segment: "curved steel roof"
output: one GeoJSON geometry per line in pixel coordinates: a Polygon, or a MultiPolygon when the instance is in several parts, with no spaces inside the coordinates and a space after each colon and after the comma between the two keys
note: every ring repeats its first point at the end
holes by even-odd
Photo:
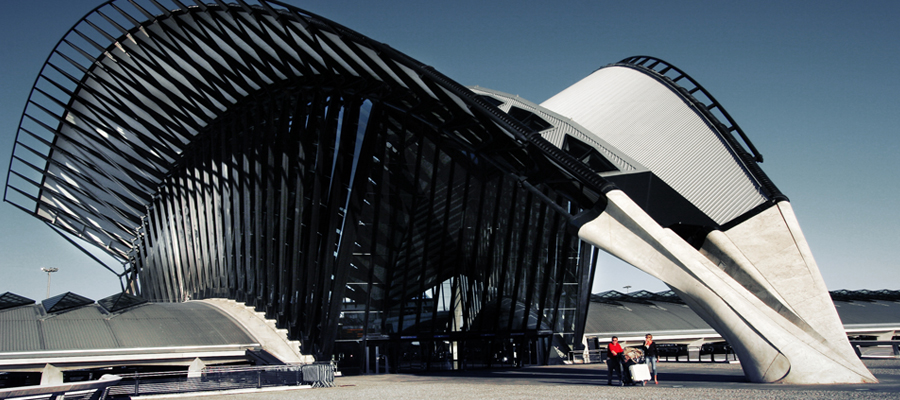
{"type": "Polygon", "coordinates": [[[599,69],[540,105],[571,118],[593,134],[646,167],[719,225],[724,225],[758,208],[783,197],[756,164],[763,160],[744,134],[711,96],[684,73],[659,60],[646,57],[637,57],[599,69]],[[738,132],[753,156],[732,136],[731,132],[738,132]],[[694,83],[690,90],[680,86],[677,81],[694,83]],[[721,123],[711,111],[717,111],[730,127],[721,123]],[[706,96],[709,104],[698,101],[693,94],[706,96]],[[660,72],[643,64],[659,68],[660,72]],[[664,74],[674,72],[672,78],[664,74]]]}
{"type": "Polygon", "coordinates": [[[635,57],[601,69],[540,106],[496,92],[465,88],[434,70],[385,45],[325,19],[274,0],[245,1],[187,6],[177,0],[111,0],[93,10],[70,30],[53,51],[39,74],[24,111],[12,156],[4,199],[51,225],[94,244],[120,260],[126,260],[140,236],[139,228],[159,185],[206,126],[231,107],[268,95],[273,90],[332,87],[389,103],[435,125],[445,141],[464,152],[480,155],[498,169],[549,185],[586,209],[603,200],[602,192],[615,186],[602,176],[649,170],[719,225],[732,223],[783,197],[756,164],[761,158],[744,134],[708,93],[681,71],[655,58],[635,57]],[[570,137],[594,147],[616,170],[603,174],[561,148],[570,137]],[[506,113],[512,107],[498,108],[489,96],[504,98],[553,121],[548,132],[506,113]],[[751,154],[732,136],[738,132],[751,154]],[[694,99],[697,94],[706,95],[709,105],[694,99]]]}
{"type": "Polygon", "coordinates": [[[338,86],[376,97],[385,97],[424,114],[441,125],[443,135],[464,151],[489,154],[489,160],[502,170],[524,174],[530,170],[535,157],[560,167],[540,174],[566,176],[577,195],[597,202],[604,181],[545,141],[524,125],[438,72],[388,47],[327,20],[276,1],[203,4],[187,7],[177,0],[169,2],[116,0],[102,4],[79,22],[58,44],[40,73],[26,107],[12,157],[5,200],[43,220],[100,247],[119,259],[126,259],[145,211],[159,184],[199,132],[229,106],[264,95],[272,86],[338,86]]]}

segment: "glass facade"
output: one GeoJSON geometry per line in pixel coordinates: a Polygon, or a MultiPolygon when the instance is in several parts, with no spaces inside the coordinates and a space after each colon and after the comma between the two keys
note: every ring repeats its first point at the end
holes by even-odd
{"type": "Polygon", "coordinates": [[[572,349],[578,322],[585,320],[577,305],[586,298],[595,251],[566,229],[575,207],[550,189],[523,185],[519,178],[496,168],[481,156],[442,142],[442,135],[427,118],[383,101],[349,96],[340,92],[282,90],[266,99],[241,104],[208,126],[186,150],[183,162],[171,171],[143,222],[138,250],[131,262],[139,268],[142,296],[170,302],[209,297],[232,297],[265,311],[302,342],[302,351],[322,359],[334,356],[343,369],[363,372],[480,367],[547,363],[572,349]]]}

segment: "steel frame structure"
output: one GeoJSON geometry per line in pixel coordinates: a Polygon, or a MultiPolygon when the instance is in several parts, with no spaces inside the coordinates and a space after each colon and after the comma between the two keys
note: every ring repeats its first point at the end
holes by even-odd
{"type": "Polygon", "coordinates": [[[488,365],[516,352],[523,363],[544,363],[576,343],[583,327],[596,249],[581,242],[569,224],[581,208],[601,202],[604,181],[545,141],[535,131],[454,81],[390,48],[313,14],[273,1],[185,5],[121,0],[108,2],[93,10],[60,41],[38,78],[26,107],[12,158],[5,200],[56,228],[87,241],[124,262],[128,290],[152,300],[171,301],[210,297],[231,297],[262,309],[302,342],[302,351],[324,360],[333,356],[335,343],[351,353],[364,352],[367,343],[422,343],[419,358],[428,369],[451,357],[458,365],[488,365]]]}
{"type": "Polygon", "coordinates": [[[131,293],[163,302],[226,296],[257,307],[302,343],[301,351],[320,360],[336,359],[345,369],[378,370],[383,357],[389,370],[459,368],[505,364],[544,364],[581,344],[597,250],[601,248],[667,283],[677,295],[733,345],[750,380],[761,382],[824,383],[875,381],[853,353],[789,202],[757,165],[763,158],[721,105],[693,79],[664,61],[639,55],[604,67],[539,105],[498,92],[465,87],[400,52],[328,20],[274,0],[184,4],[178,0],[110,0],[86,15],[57,45],[39,75],[20,122],[4,199],[61,231],[96,245],[124,263],[120,278],[131,293]]]}

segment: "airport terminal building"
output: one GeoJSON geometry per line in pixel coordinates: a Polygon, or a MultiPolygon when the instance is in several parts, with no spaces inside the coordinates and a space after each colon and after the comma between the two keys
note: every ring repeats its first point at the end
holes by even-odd
{"type": "Polygon", "coordinates": [[[601,196],[557,167],[544,171],[551,161],[540,150],[526,145],[526,135],[550,126],[535,115],[524,123],[497,108],[503,101],[479,95],[386,46],[303,11],[264,2],[257,5],[207,5],[140,8],[124,0],[99,7],[73,28],[51,57],[38,80],[19,133],[6,199],[63,232],[79,237],[127,262],[122,276],[129,291],[145,299],[170,302],[217,297],[232,298],[263,311],[301,343],[301,352],[323,359],[385,355],[427,369],[430,363],[461,362],[472,366],[519,363],[542,364],[569,351],[583,327],[596,249],[582,242],[567,226],[575,213],[601,196]]]}
{"type": "MultiPolygon", "coordinates": [[[[462,85],[397,50],[314,14],[271,0],[184,4],[176,0],[113,1],[101,4],[73,27],[50,55],[29,97],[13,153],[4,199],[61,232],[98,247],[122,261],[123,291],[156,303],[227,297],[258,309],[300,343],[302,354],[362,371],[381,361],[388,368],[433,370],[556,363],[582,344],[596,257],[601,248],[660,278],[737,348],[753,381],[777,381],[803,369],[786,344],[770,338],[791,336],[840,365],[854,363],[833,354],[849,350],[846,340],[807,340],[844,336],[829,299],[785,197],[757,166],[763,157],[718,102],[684,71],[653,57],[633,57],[608,65],[540,105],[505,93],[462,85]],[[758,243],[782,240],[784,231],[800,238],[778,256],[779,271],[812,281],[801,306],[783,289],[760,278],[774,268],[758,243]],[[747,335],[742,323],[759,327],[758,336],[747,335]],[[787,221],[770,230],[770,220],[787,221]],[[733,257],[739,247],[748,260],[733,257]]],[[[854,364],[843,380],[868,379],[854,364]]]]}

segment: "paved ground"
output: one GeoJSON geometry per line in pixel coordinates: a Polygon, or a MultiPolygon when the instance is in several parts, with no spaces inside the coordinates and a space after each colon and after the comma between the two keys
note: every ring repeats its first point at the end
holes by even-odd
{"type": "MultiPolygon", "coordinates": [[[[629,387],[607,386],[605,365],[597,364],[532,367],[518,369],[443,373],[376,375],[337,377],[335,381],[336,387],[226,395],[218,394],[216,398],[231,400],[291,399],[384,399],[393,400],[438,398],[459,399],[607,399],[754,399],[900,399],[900,359],[865,360],[865,363],[879,380],[879,384],[851,385],[803,385],[757,384],[747,382],[738,364],[710,363],[659,363],[659,385],[649,384],[645,387],[629,387]]],[[[180,398],[209,399],[202,396],[181,396],[180,398]]]]}

